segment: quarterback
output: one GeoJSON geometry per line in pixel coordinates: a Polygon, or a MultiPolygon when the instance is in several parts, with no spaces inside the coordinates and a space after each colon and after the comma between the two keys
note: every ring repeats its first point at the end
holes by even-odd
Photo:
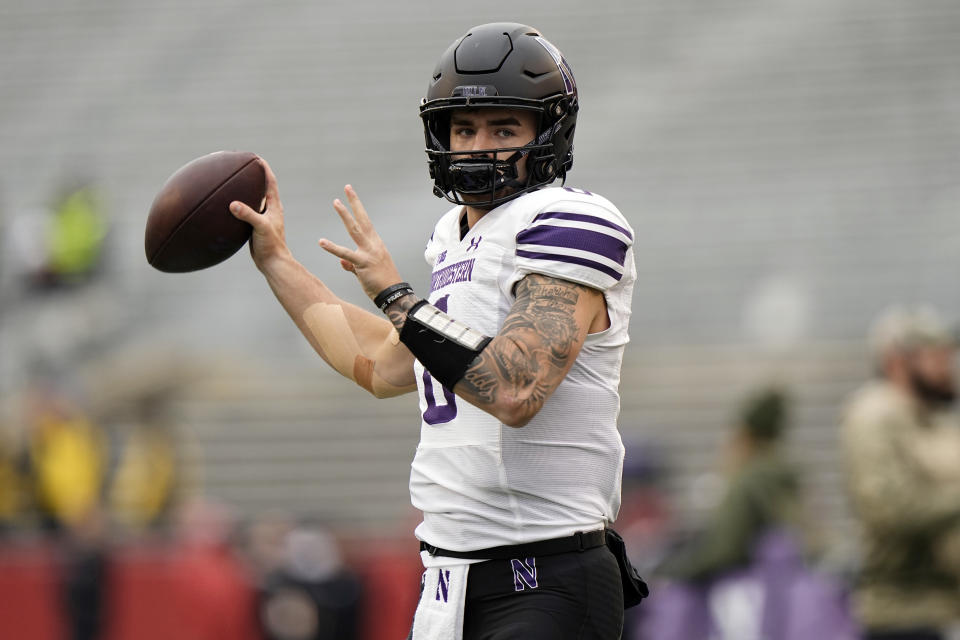
{"type": "Polygon", "coordinates": [[[283,211],[274,174],[267,165],[267,206],[263,216],[235,201],[232,212],[253,226],[252,257],[278,299],[319,355],[331,366],[378,398],[418,392],[422,433],[409,476],[412,502],[424,515],[416,530],[425,570],[411,635],[414,640],[605,639],[620,638],[624,608],[646,593],[625,559],[619,539],[608,526],[618,516],[623,449],[617,427],[620,369],[626,341],[635,272],[630,224],[612,203],[595,193],[562,185],[573,161],[573,141],[579,105],[575,79],[563,55],[533,27],[506,22],[474,27],[441,55],[420,108],[433,191],[454,204],[436,225],[426,244],[425,258],[432,269],[431,283],[415,287],[403,281],[354,188],[345,187],[345,200],[332,203],[356,248],[321,239],[318,243],[355,276],[383,315],[344,302],[292,257],[284,238],[283,211]]]}

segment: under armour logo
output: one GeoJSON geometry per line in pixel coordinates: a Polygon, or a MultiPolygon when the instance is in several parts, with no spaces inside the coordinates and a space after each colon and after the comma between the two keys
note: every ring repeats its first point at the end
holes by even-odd
{"type": "Polygon", "coordinates": [[[478,249],[480,243],[482,239],[482,236],[478,236],[470,240],[470,245],[466,251],[469,251],[473,249],[478,249]]]}
{"type": "Polygon", "coordinates": [[[538,588],[537,573],[534,557],[526,558],[522,561],[518,559],[512,559],[511,563],[513,571],[514,583],[515,591],[521,591],[527,588],[534,589],[538,588]]]}
{"type": "Polygon", "coordinates": [[[445,261],[447,254],[447,250],[443,250],[439,255],[436,262],[437,265],[441,264],[445,261]]]}
{"type": "Polygon", "coordinates": [[[450,571],[446,570],[438,569],[438,582],[436,594],[436,602],[441,600],[445,603],[448,602],[448,593],[450,581],[450,571]]]}

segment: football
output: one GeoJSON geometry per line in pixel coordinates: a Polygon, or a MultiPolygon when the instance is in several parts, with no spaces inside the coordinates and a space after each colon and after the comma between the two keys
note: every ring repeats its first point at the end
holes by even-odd
{"type": "Polygon", "coordinates": [[[249,224],[234,217],[229,210],[230,201],[240,200],[255,210],[262,211],[266,182],[264,170],[254,153],[239,151],[220,151],[194,159],[176,171],[165,183],[153,201],[146,223],[145,250],[149,264],[163,272],[189,272],[216,265],[237,252],[250,238],[253,229],[249,224]]]}

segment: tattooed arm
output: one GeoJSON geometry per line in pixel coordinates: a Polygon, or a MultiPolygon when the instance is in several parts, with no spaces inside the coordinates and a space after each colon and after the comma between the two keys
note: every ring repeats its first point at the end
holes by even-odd
{"type": "MultiPolygon", "coordinates": [[[[516,427],[524,426],[533,418],[566,375],[580,351],[587,334],[603,330],[609,325],[603,293],[596,289],[540,274],[530,274],[517,284],[516,299],[500,331],[474,361],[453,390],[457,395],[501,420],[505,424],[516,427]]],[[[402,328],[407,312],[418,299],[413,295],[402,298],[387,311],[398,332],[402,328]]]]}
{"type": "Polygon", "coordinates": [[[530,274],[517,284],[516,299],[499,333],[473,363],[454,390],[458,396],[494,415],[509,426],[522,427],[533,418],[566,375],[580,351],[587,334],[605,329],[608,325],[604,296],[600,291],[586,286],[539,274],[530,274]]]}

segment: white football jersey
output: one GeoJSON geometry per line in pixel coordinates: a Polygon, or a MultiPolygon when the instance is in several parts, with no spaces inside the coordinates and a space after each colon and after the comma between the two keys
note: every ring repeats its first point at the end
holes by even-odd
{"type": "Polygon", "coordinates": [[[429,302],[476,330],[492,337],[498,333],[514,301],[514,287],[526,274],[539,273],[587,285],[604,292],[610,321],[609,329],[588,336],[569,373],[535,417],[525,427],[513,428],[461,399],[432,379],[418,361],[415,365],[422,417],[421,438],[412,466],[410,488],[413,505],[424,513],[416,537],[442,549],[464,551],[557,538],[600,528],[615,519],[619,509],[623,448],[618,430],[620,365],[626,344],[635,272],[632,228],[615,206],[603,197],[573,188],[548,188],[523,195],[486,213],[461,240],[459,205],[440,218],[424,254],[433,269],[429,302]]]}

